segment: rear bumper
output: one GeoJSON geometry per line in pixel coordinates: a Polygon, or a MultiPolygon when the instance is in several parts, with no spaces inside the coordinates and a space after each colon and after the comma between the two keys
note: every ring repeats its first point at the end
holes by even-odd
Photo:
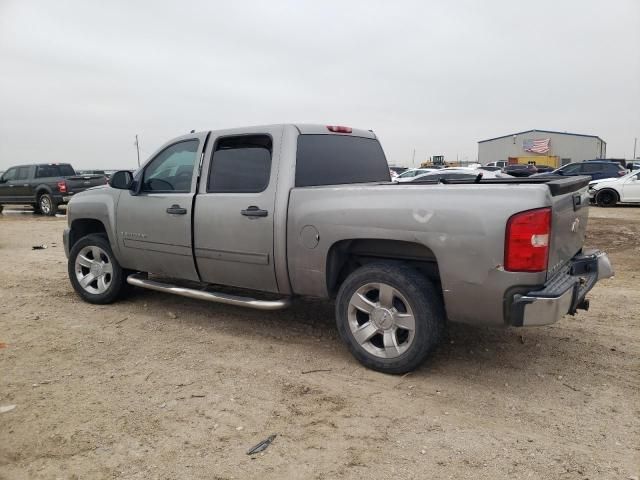
{"type": "Polygon", "coordinates": [[[614,273],[610,260],[605,252],[597,251],[590,251],[575,256],[564,269],[547,282],[542,289],[514,295],[511,305],[510,317],[511,325],[516,326],[532,326],[553,324],[567,314],[574,315],[578,309],[588,309],[589,304],[586,296],[599,280],[612,277],[614,273]]]}

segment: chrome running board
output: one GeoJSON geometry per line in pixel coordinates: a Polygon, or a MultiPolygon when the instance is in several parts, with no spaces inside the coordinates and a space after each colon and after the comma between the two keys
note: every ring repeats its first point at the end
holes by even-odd
{"type": "Polygon", "coordinates": [[[142,274],[132,274],[127,277],[127,283],[131,285],[161,292],[169,293],[190,298],[232,305],[252,308],[262,310],[279,310],[290,306],[291,302],[290,298],[285,298],[278,300],[259,300],[248,297],[244,297],[226,294],[186,288],[171,284],[156,281],[148,279],[142,274]]]}

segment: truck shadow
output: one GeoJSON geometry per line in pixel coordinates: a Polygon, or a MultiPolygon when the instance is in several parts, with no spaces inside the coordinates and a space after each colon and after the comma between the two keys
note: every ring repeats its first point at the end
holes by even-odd
{"type": "MultiPolygon", "coordinates": [[[[551,375],[563,375],[562,372],[583,370],[587,374],[587,367],[584,360],[584,340],[577,340],[565,328],[553,326],[530,329],[478,327],[460,324],[448,324],[446,339],[440,347],[412,376],[414,381],[420,378],[426,380],[442,376],[455,377],[471,383],[485,384],[489,381],[500,383],[525,381],[551,375]]],[[[353,368],[359,365],[349,354],[338,335],[334,318],[334,306],[332,302],[312,299],[297,299],[289,309],[275,312],[253,310],[177,297],[137,289],[131,300],[137,303],[146,303],[155,310],[177,312],[179,320],[166,320],[173,323],[177,321],[212,330],[222,327],[226,333],[268,341],[282,342],[305,349],[312,355],[323,357],[336,368],[353,368]],[[318,341],[331,342],[335,349],[328,350],[318,346],[318,341]]]]}

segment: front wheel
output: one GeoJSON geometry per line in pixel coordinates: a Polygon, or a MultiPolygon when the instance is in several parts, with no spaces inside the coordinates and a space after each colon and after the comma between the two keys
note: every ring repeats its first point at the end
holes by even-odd
{"type": "Polygon", "coordinates": [[[609,190],[603,190],[598,193],[596,197],[596,202],[598,206],[605,207],[611,207],[616,205],[617,201],[617,195],[613,191],[609,190]]]}
{"type": "Polygon", "coordinates": [[[87,302],[97,304],[106,304],[114,302],[127,290],[126,276],[127,272],[121,268],[114,256],[108,240],[104,235],[92,234],[82,238],[75,243],[71,249],[68,262],[68,274],[75,291],[87,302]]]}
{"type": "Polygon", "coordinates": [[[386,262],[377,262],[362,267],[352,273],[341,286],[336,300],[336,317],[339,333],[353,355],[366,367],[386,373],[399,374],[414,370],[433,352],[440,342],[443,334],[445,321],[444,308],[433,284],[412,267],[400,263],[386,262]]]}

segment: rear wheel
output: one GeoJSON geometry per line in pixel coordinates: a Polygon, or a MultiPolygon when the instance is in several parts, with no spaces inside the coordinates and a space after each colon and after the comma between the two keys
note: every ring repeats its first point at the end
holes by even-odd
{"type": "Polygon", "coordinates": [[[336,303],[336,317],[339,333],[354,356],[365,366],[386,373],[400,374],[416,369],[438,345],[443,335],[445,318],[443,306],[432,283],[418,272],[409,266],[391,262],[377,262],[362,267],[351,274],[341,286],[336,303]]]}
{"type": "Polygon", "coordinates": [[[605,207],[610,207],[615,206],[618,200],[617,194],[611,190],[602,190],[597,194],[596,198],[596,202],[598,206],[605,207]]]}
{"type": "Polygon", "coordinates": [[[106,304],[114,302],[128,290],[128,285],[125,278],[129,272],[122,269],[112,252],[108,239],[104,235],[92,234],[82,238],[74,244],[70,251],[68,263],[68,275],[75,290],[86,302],[98,304],[106,304]]]}
{"type": "Polygon", "coordinates": [[[57,205],[50,194],[44,193],[39,196],[38,202],[38,207],[37,211],[42,214],[46,216],[55,216],[57,209],[57,205]]]}

